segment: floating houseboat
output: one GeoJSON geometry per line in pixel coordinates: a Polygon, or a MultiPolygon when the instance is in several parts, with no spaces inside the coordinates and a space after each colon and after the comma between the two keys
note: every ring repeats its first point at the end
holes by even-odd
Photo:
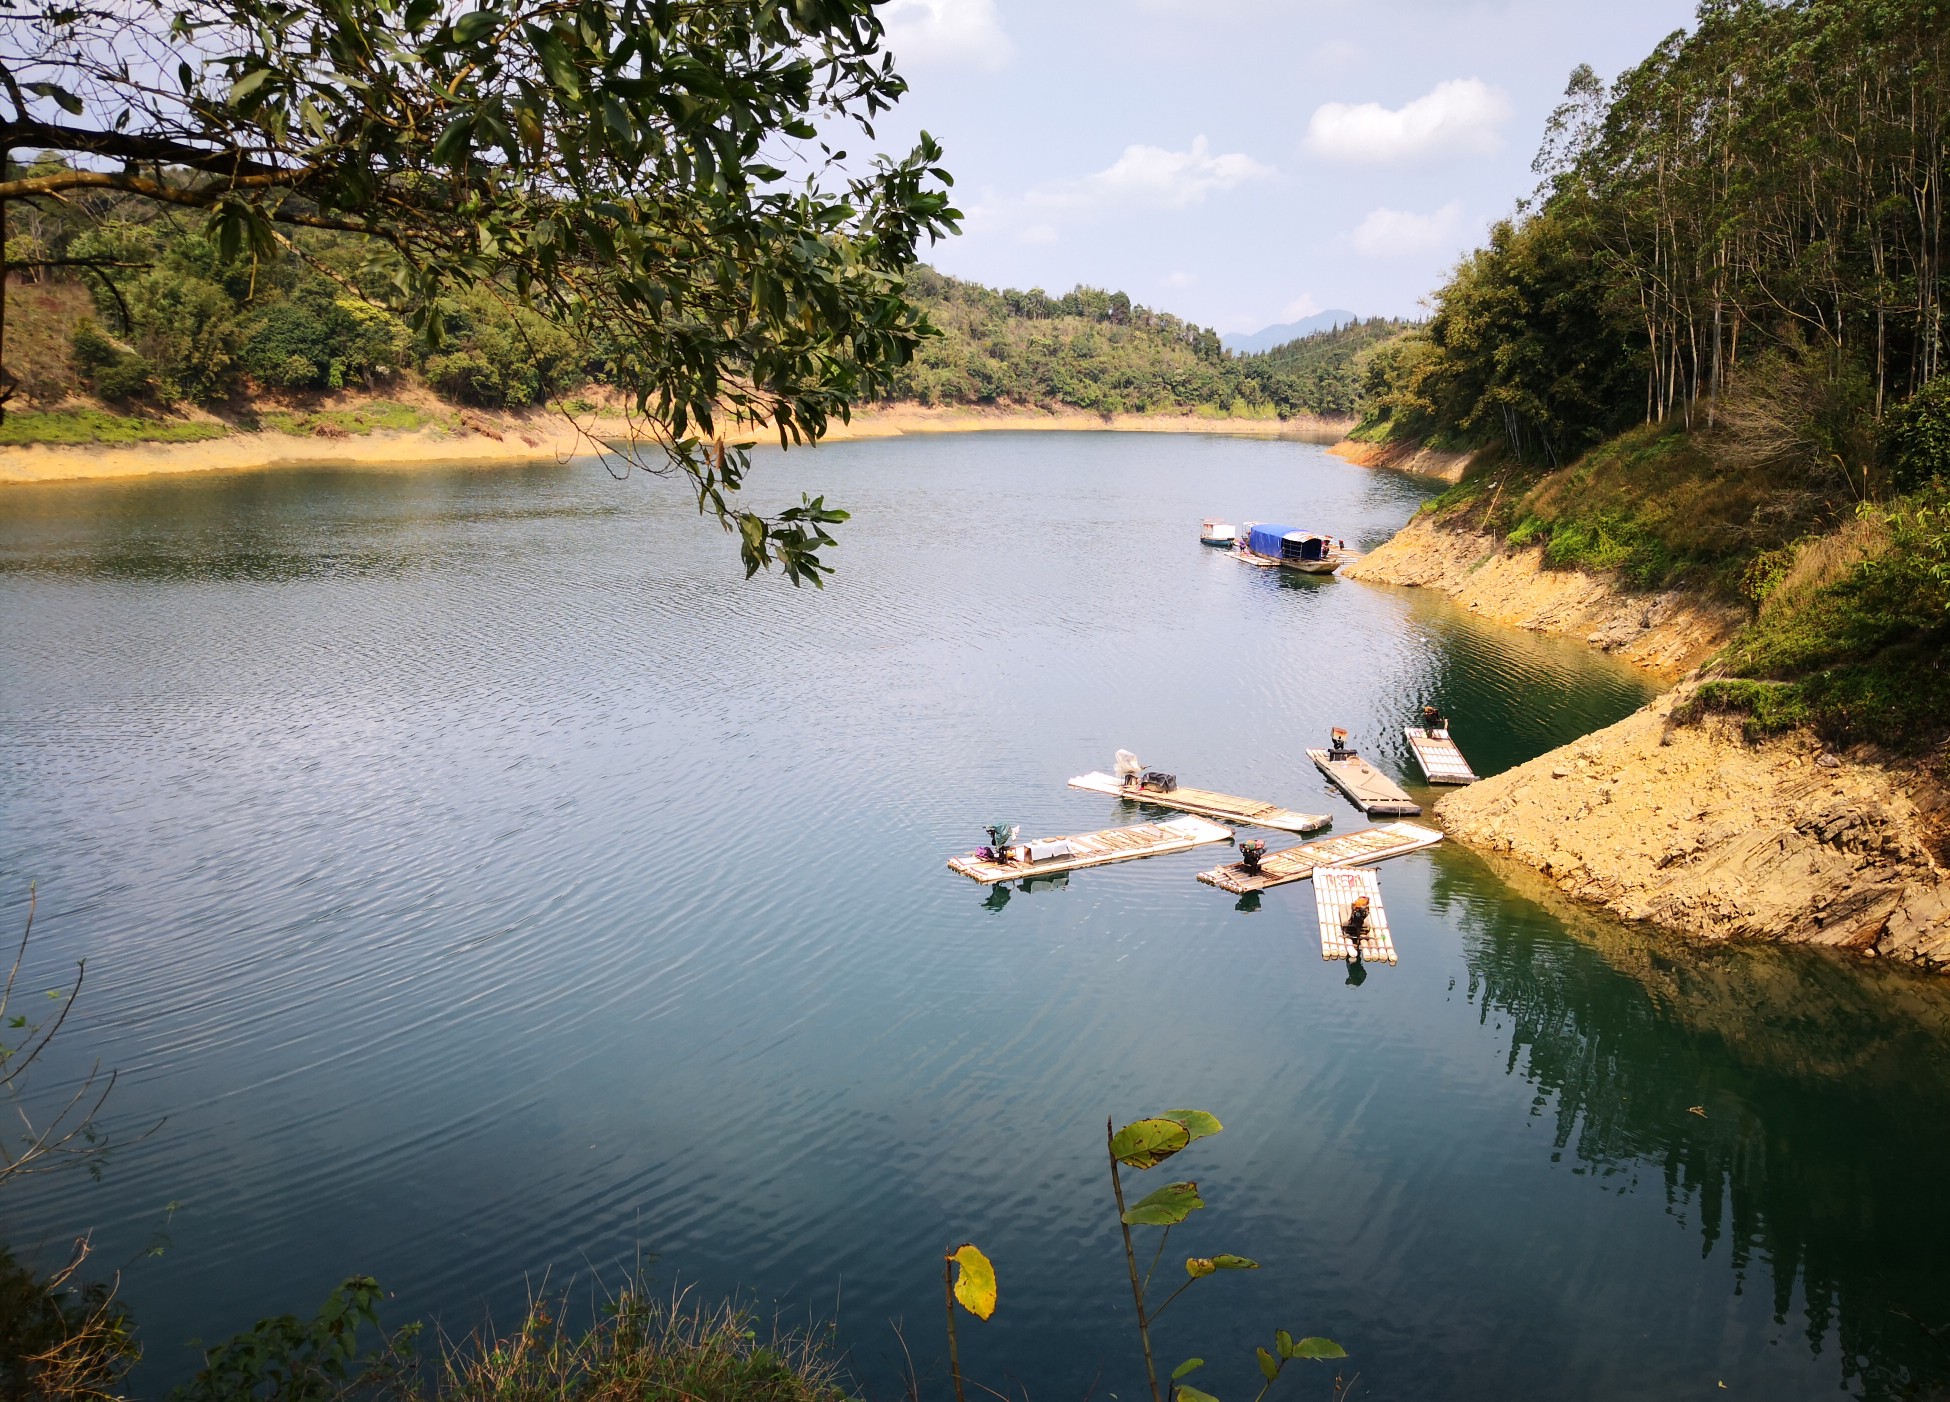
{"type": "Polygon", "coordinates": [[[1283,525],[1258,523],[1247,523],[1245,536],[1239,539],[1234,551],[1235,557],[1249,563],[1271,567],[1283,567],[1310,573],[1332,574],[1347,558],[1336,546],[1333,538],[1283,525]]]}
{"type": "Polygon", "coordinates": [[[1233,549],[1237,540],[1237,532],[1231,524],[1214,518],[1207,518],[1202,522],[1200,538],[1203,545],[1233,549]]]}

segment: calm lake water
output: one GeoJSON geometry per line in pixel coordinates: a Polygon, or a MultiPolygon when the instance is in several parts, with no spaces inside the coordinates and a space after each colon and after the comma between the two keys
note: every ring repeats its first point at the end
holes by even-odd
{"type": "MultiPolygon", "coordinates": [[[[1141,435],[986,435],[841,445],[764,461],[752,495],[773,505],[817,489],[855,512],[824,593],[741,579],[734,550],[663,480],[613,481],[599,468],[285,472],[0,493],[0,930],[15,930],[37,880],[36,989],[85,956],[89,983],[54,1070],[120,1069],[106,1123],[127,1144],[101,1175],[32,1179],[0,1195],[4,1239],[48,1254],[89,1228],[146,1332],[141,1388],[158,1395],[215,1339],[270,1311],[311,1311],[340,1277],[367,1271],[395,1292],[390,1319],[436,1318],[452,1334],[513,1314],[532,1287],[650,1272],[793,1324],[826,1321],[869,1397],[899,1397],[903,1333],[930,1398],[943,1394],[939,1253],[973,1237],[998,1263],[1001,1310],[962,1336],[971,1375],[1044,1401],[1143,1391],[1102,1153],[1103,1124],[1178,1105],[1211,1109],[1229,1128],[1150,1176],[1196,1176],[1210,1207],[1172,1238],[1172,1256],[1239,1250],[1265,1269],[1202,1283],[1158,1326],[1164,1360],[1205,1356],[1204,1387],[1229,1400],[1258,1385],[1250,1350],[1279,1327],[1337,1338],[1371,1399],[1937,1396],[1950,1374],[1950,1000],[1938,984],[1775,951],[1702,951],[1571,908],[1533,881],[1449,845],[1380,869],[1402,962],[1357,984],[1319,956],[1306,884],[1242,903],[1193,881],[1223,847],[1084,872],[1034,889],[982,889],[943,868],[995,816],[1055,834],[1137,820],[1137,810],[1063,786],[1123,745],[1189,781],[1363,820],[1324,790],[1302,753],[1338,722],[1405,777],[1399,727],[1425,696],[1441,698],[1479,769],[1496,772],[1631,711],[1649,683],[1577,645],[1484,626],[1422,594],[1245,568],[1195,543],[1202,513],[1313,524],[1372,547],[1412,514],[1427,484],[1353,468],[1305,444],[1141,435]]],[[[1320,1368],[1280,1388],[1324,1397],[1320,1368]]]]}

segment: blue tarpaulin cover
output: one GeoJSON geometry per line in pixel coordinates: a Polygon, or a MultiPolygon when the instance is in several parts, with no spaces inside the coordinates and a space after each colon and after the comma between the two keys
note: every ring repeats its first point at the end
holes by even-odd
{"type": "Polygon", "coordinates": [[[1251,529],[1247,545],[1248,551],[1274,559],[1281,559],[1283,552],[1283,536],[1298,529],[1284,525],[1254,525],[1251,529]]]}

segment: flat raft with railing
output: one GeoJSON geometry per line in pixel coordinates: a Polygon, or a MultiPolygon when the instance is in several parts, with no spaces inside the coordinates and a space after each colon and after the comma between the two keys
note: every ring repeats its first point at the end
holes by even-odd
{"type": "Polygon", "coordinates": [[[1404,727],[1404,733],[1411,750],[1429,783],[1463,785],[1474,783],[1478,778],[1446,728],[1404,727]]]}
{"type": "Polygon", "coordinates": [[[1187,812],[1239,826],[1253,826],[1297,833],[1317,831],[1331,825],[1331,816],[1285,809],[1273,803],[1177,785],[1169,790],[1147,789],[1121,780],[1110,774],[1098,771],[1069,778],[1069,787],[1187,812]]]}
{"type": "Polygon", "coordinates": [[[1364,866],[1433,846],[1443,840],[1440,832],[1408,822],[1387,823],[1351,833],[1315,839],[1260,858],[1257,871],[1249,871],[1243,862],[1229,863],[1198,874],[1199,881],[1234,894],[1245,894],[1312,877],[1316,868],[1364,866]]]}

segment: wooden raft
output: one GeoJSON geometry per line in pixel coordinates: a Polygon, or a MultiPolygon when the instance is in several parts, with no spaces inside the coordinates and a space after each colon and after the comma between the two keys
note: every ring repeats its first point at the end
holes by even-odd
{"type": "Polygon", "coordinates": [[[1121,785],[1115,777],[1099,771],[1071,778],[1070,787],[1184,811],[1238,825],[1248,825],[1298,833],[1311,832],[1331,826],[1331,817],[1281,808],[1275,804],[1182,786],[1168,792],[1139,790],[1121,785]]]}
{"type": "Polygon", "coordinates": [[[1442,833],[1418,825],[1401,822],[1384,824],[1347,834],[1315,839],[1263,857],[1258,874],[1248,874],[1240,863],[1230,863],[1198,874],[1200,881],[1237,895],[1308,878],[1319,868],[1372,864],[1434,845],[1442,840],[1442,833]]]}
{"type": "Polygon", "coordinates": [[[1323,773],[1359,807],[1372,816],[1418,816],[1423,810],[1399,786],[1357,753],[1351,752],[1343,758],[1333,758],[1328,750],[1310,749],[1306,752],[1323,773]]]}
{"type": "Polygon", "coordinates": [[[1066,842],[1075,850],[1069,855],[1036,862],[1022,861],[1000,863],[971,854],[948,859],[949,868],[984,884],[1046,875],[1110,863],[1171,853],[1231,838],[1231,830],[1197,817],[1186,817],[1155,824],[1144,824],[1060,838],[1037,839],[1038,842],[1066,842]]]}
{"type": "Polygon", "coordinates": [[[1320,867],[1314,872],[1313,881],[1323,960],[1349,960],[1356,954],[1343,930],[1354,899],[1365,895],[1369,900],[1369,919],[1360,943],[1359,956],[1362,962],[1396,964],[1398,957],[1382,904],[1377,877],[1372,871],[1343,867],[1320,867]]]}
{"type": "Polygon", "coordinates": [[[1477,777],[1446,729],[1428,730],[1407,726],[1403,732],[1418,763],[1431,784],[1469,784],[1477,781],[1477,777]]]}

